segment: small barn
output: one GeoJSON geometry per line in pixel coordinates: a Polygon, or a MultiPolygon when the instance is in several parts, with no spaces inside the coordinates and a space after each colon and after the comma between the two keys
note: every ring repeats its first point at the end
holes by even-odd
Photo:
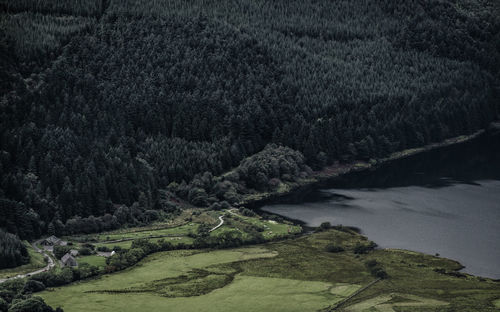
{"type": "Polygon", "coordinates": [[[42,245],[47,246],[63,246],[67,245],[67,242],[64,241],[53,235],[45,239],[41,242],[42,245]]]}
{"type": "Polygon", "coordinates": [[[78,256],[79,253],[78,250],[73,249],[72,248],[69,252],[70,255],[74,257],[78,256]]]}
{"type": "Polygon", "coordinates": [[[64,266],[68,266],[73,267],[78,265],[76,260],[70,253],[66,253],[61,259],[61,261],[64,266]]]}

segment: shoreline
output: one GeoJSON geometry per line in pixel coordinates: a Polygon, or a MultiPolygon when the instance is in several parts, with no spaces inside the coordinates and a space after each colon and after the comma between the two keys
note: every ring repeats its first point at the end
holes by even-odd
{"type": "MultiPolygon", "coordinates": [[[[245,206],[257,210],[259,214],[264,213],[272,213],[260,209],[264,204],[275,203],[284,198],[301,191],[306,191],[321,186],[321,184],[348,174],[369,170],[373,170],[392,161],[407,158],[422,153],[454,145],[470,142],[487,134],[487,130],[479,130],[470,135],[465,135],[451,138],[439,143],[430,144],[422,147],[404,150],[399,152],[395,152],[387,157],[376,160],[366,161],[358,161],[346,164],[339,164],[328,166],[319,171],[315,171],[308,177],[297,182],[287,183],[287,188],[274,192],[250,194],[242,202],[235,204],[236,208],[245,206]]],[[[315,227],[307,226],[305,222],[280,215],[279,216],[293,223],[302,226],[303,232],[293,237],[309,235],[315,227]]],[[[410,252],[433,255],[418,251],[406,249],[392,248],[380,248],[390,250],[402,250],[410,252]]],[[[459,261],[444,257],[439,257],[450,260],[463,267],[455,271],[458,272],[465,268],[459,261]]],[[[362,233],[362,229],[357,233],[371,239],[367,235],[362,233]]],[[[469,273],[461,273],[467,275],[481,277],[469,273]]],[[[496,281],[495,279],[488,277],[482,277],[488,279],[496,281]]],[[[256,244],[244,245],[251,246],[256,244]]]]}
{"type": "Polygon", "coordinates": [[[393,153],[387,157],[378,159],[372,159],[369,161],[357,161],[345,164],[338,163],[325,167],[318,171],[313,171],[311,175],[305,178],[295,182],[282,182],[277,191],[269,192],[263,192],[248,194],[244,196],[243,200],[235,204],[236,207],[246,207],[259,210],[262,206],[272,203],[276,203],[285,198],[291,196],[297,192],[306,191],[319,187],[324,183],[341,177],[348,174],[376,169],[390,162],[407,158],[419,154],[459,144],[467,143],[486,135],[487,131],[482,129],[468,135],[464,135],[450,138],[438,143],[432,143],[421,147],[409,149],[393,153]]]}
{"type": "MultiPolygon", "coordinates": [[[[488,135],[488,131],[484,130],[480,130],[469,135],[465,135],[451,138],[439,143],[429,144],[425,146],[396,152],[384,158],[368,161],[359,161],[342,165],[337,164],[323,168],[322,170],[313,172],[309,178],[298,182],[290,183],[286,189],[274,192],[252,194],[239,203],[239,206],[246,206],[256,210],[260,213],[273,213],[261,209],[264,205],[277,203],[288,200],[293,199],[293,196],[302,192],[307,192],[313,189],[319,188],[326,183],[332,181],[348,174],[377,169],[391,162],[411,157],[420,154],[460,144],[468,143],[488,135]]],[[[384,250],[399,250],[412,253],[423,254],[445,259],[452,261],[457,264],[457,268],[452,271],[444,273],[449,275],[457,274],[457,277],[471,276],[496,282],[500,282],[500,279],[464,272],[467,268],[459,261],[454,259],[420,251],[403,248],[380,248],[384,250]]],[[[282,215],[278,215],[284,219],[300,225],[304,227],[305,233],[313,229],[304,222],[305,221],[293,219],[282,215]]],[[[371,239],[364,233],[361,228],[359,234],[371,239]]]]}

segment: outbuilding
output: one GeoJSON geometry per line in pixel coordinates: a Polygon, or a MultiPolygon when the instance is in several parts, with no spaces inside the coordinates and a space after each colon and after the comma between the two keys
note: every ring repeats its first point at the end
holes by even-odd
{"type": "Polygon", "coordinates": [[[47,246],[66,246],[67,244],[68,243],[64,241],[53,235],[45,239],[41,242],[42,245],[47,246]]]}
{"type": "Polygon", "coordinates": [[[76,259],[69,253],[66,253],[61,259],[62,264],[65,266],[69,266],[71,267],[78,266],[76,259]]]}

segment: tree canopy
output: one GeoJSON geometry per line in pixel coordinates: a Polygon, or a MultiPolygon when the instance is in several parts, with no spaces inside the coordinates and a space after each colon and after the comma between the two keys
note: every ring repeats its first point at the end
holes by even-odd
{"type": "MultiPolygon", "coordinates": [[[[334,162],[381,157],[389,153],[472,132],[486,126],[499,112],[500,27],[498,7],[493,1],[388,1],[344,0],[340,1],[256,0],[221,1],[89,0],[75,2],[46,0],[1,0],[0,7],[3,11],[0,26],[0,206],[0,226],[24,238],[38,237],[41,233],[89,232],[115,228],[125,223],[151,221],[151,210],[168,210],[162,202],[162,191],[172,184],[197,186],[186,191],[186,198],[201,207],[221,197],[197,183],[239,166],[240,181],[258,189],[271,188],[284,179],[334,162]],[[274,160],[268,163],[254,155],[270,144],[276,144],[274,160]]],[[[229,180],[217,186],[224,200],[235,201],[237,196],[229,180]]]]}

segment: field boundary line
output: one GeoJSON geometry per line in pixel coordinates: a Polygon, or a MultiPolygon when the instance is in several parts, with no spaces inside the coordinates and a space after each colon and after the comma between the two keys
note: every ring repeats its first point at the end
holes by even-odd
{"type": "Polygon", "coordinates": [[[369,283],[363,287],[359,289],[350,295],[339,302],[331,306],[324,309],[325,310],[320,310],[323,311],[328,312],[335,311],[342,306],[348,301],[354,297],[367,289],[375,284],[381,280],[381,278],[377,278],[369,283]]]}

